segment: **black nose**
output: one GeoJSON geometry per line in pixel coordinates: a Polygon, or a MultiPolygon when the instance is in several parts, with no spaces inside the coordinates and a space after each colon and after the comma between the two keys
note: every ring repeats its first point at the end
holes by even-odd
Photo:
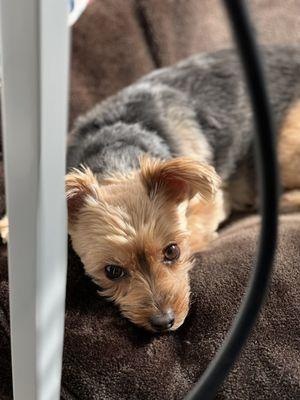
{"type": "Polygon", "coordinates": [[[173,309],[169,309],[165,311],[150,317],[150,322],[152,327],[157,331],[162,331],[170,329],[173,325],[175,320],[174,315],[173,309]]]}

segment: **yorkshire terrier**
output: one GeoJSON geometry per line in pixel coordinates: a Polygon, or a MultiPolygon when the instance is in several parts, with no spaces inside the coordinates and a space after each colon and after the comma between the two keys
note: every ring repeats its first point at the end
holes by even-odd
{"type": "MultiPolygon", "coordinates": [[[[188,313],[190,295],[189,272],[193,264],[193,254],[206,248],[215,237],[218,226],[233,210],[253,210],[258,207],[253,156],[254,128],[251,109],[238,57],[234,51],[224,50],[215,53],[192,56],[174,66],[157,70],[98,105],[85,116],[80,118],[69,136],[66,185],[69,219],[69,231],[74,249],[80,257],[87,273],[101,288],[100,294],[113,300],[119,307],[123,315],[137,325],[156,332],[175,330],[182,325],[188,313]]],[[[273,111],[278,130],[278,156],[280,165],[283,191],[281,202],[283,211],[300,210],[300,48],[270,47],[262,49],[273,111]]],[[[6,236],[8,222],[2,223],[2,235],[6,236]]]]}

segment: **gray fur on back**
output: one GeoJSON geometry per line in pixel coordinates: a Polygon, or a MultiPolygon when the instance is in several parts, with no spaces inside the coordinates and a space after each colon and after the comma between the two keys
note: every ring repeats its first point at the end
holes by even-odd
{"type": "MultiPolygon", "coordinates": [[[[222,178],[226,181],[235,174],[241,164],[247,162],[250,179],[253,174],[253,162],[252,158],[254,130],[251,111],[239,61],[234,50],[223,50],[210,54],[195,55],[171,67],[156,70],[122,91],[98,105],[84,116],[79,118],[71,135],[68,151],[68,169],[83,163],[91,168],[95,172],[104,175],[116,170],[128,171],[138,166],[138,157],[146,153],[156,158],[165,159],[181,155],[181,150],[174,135],[169,131],[168,110],[175,105],[181,111],[178,118],[190,120],[199,128],[199,133],[210,149],[212,162],[222,178]]],[[[285,47],[280,46],[263,48],[266,74],[275,121],[278,127],[286,110],[293,101],[300,98],[300,50],[295,47],[285,47]]]]}

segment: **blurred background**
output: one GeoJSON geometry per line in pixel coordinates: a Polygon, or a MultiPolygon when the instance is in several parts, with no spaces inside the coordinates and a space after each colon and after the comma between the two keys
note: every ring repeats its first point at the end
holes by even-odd
{"type": "MultiPolygon", "coordinates": [[[[73,28],[71,86],[70,121],[71,125],[74,118],[108,96],[134,81],[151,70],[171,64],[194,53],[232,47],[232,42],[227,19],[220,0],[92,0],[83,14],[73,28]]],[[[256,28],[260,43],[295,44],[300,42],[300,0],[247,0],[256,28]]]]}

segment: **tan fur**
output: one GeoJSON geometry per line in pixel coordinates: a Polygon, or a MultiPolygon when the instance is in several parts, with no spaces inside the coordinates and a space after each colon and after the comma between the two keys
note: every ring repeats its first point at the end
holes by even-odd
{"type": "Polygon", "coordinates": [[[220,184],[220,180],[213,167],[188,157],[175,158],[167,161],[152,160],[146,157],[141,160],[141,176],[148,190],[150,197],[153,197],[159,190],[163,190],[170,197],[170,201],[181,201],[184,199],[191,199],[197,193],[206,201],[210,201],[220,184]]]}
{"type": "Polygon", "coordinates": [[[191,115],[191,109],[172,105],[167,108],[167,116],[168,132],[175,137],[175,140],[180,150],[181,155],[194,158],[202,162],[211,163],[212,159],[212,152],[210,146],[205,137],[199,130],[199,126],[194,115],[191,115]]]}
{"type": "Polygon", "coordinates": [[[219,216],[219,204],[215,203],[219,180],[213,169],[194,160],[183,158],[160,162],[146,158],[141,161],[141,169],[127,176],[115,175],[96,184],[91,172],[87,168],[83,172],[73,171],[66,177],[66,189],[68,201],[76,207],[76,218],[72,217],[69,221],[69,231],[74,249],[81,258],[87,272],[103,290],[100,294],[110,298],[119,306],[122,313],[134,323],[151,330],[150,317],[168,308],[173,309],[176,321],[171,329],[176,330],[183,322],[188,312],[190,289],[188,272],[192,266],[192,256],[190,244],[191,227],[198,239],[197,243],[198,249],[207,244],[208,236],[214,234],[219,216]],[[180,258],[172,265],[163,264],[163,250],[169,243],[177,243],[181,252],[180,258]],[[107,264],[118,264],[127,270],[128,276],[118,281],[111,281],[106,277],[104,269],[107,264]],[[202,212],[207,221],[199,227],[196,223],[189,206],[192,201],[197,205],[198,222],[202,212]],[[89,183],[93,182],[93,190],[88,189],[89,183]],[[190,199],[197,193],[197,200],[190,199]],[[180,194],[175,195],[179,188],[180,194]]]}
{"type": "Polygon", "coordinates": [[[281,172],[282,185],[284,189],[293,189],[300,188],[300,100],[292,106],[285,119],[280,132],[278,147],[278,155],[281,172]]]}
{"type": "MultiPolygon", "coordinates": [[[[277,151],[280,170],[282,187],[284,191],[280,199],[280,212],[294,212],[300,210],[300,100],[292,105],[283,122],[279,135],[277,151]]],[[[231,181],[227,189],[228,193],[230,208],[233,210],[249,211],[258,209],[258,200],[253,187],[249,183],[244,166],[241,166],[237,177],[231,181]]]]}
{"type": "Polygon", "coordinates": [[[0,236],[2,240],[3,243],[6,243],[8,240],[9,229],[8,222],[8,218],[6,214],[0,221],[0,236]]]}
{"type": "Polygon", "coordinates": [[[89,168],[82,167],[82,169],[74,169],[72,173],[67,175],[65,183],[68,189],[66,193],[67,202],[68,206],[68,212],[69,218],[75,218],[78,210],[81,208],[83,201],[89,198],[92,202],[92,199],[97,198],[98,181],[89,168]]]}
{"type": "Polygon", "coordinates": [[[190,202],[186,215],[187,219],[188,229],[190,233],[190,246],[192,253],[198,252],[208,247],[212,240],[214,240],[218,235],[217,230],[221,222],[225,220],[228,215],[227,202],[224,198],[225,194],[222,190],[217,190],[213,199],[208,202],[203,202],[200,196],[195,196],[190,202]]]}
{"type": "Polygon", "coordinates": [[[291,190],[287,191],[281,196],[280,203],[280,210],[284,213],[295,212],[300,210],[300,190],[295,189],[297,190],[291,190]]]}

